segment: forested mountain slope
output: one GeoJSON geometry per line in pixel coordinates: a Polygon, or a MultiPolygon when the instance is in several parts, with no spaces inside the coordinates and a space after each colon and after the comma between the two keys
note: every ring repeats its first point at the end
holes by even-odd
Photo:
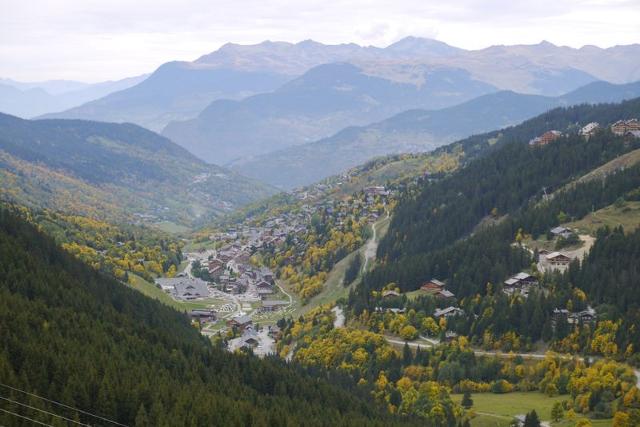
{"type": "MultiPolygon", "coordinates": [[[[443,246],[469,234],[482,218],[492,214],[500,216],[514,212],[532,197],[561,186],[621,154],[630,150],[629,144],[625,144],[622,139],[604,130],[587,141],[577,134],[579,124],[597,121],[605,126],[619,119],[640,116],[640,98],[630,101],[612,105],[581,106],[551,111],[515,127],[493,134],[499,137],[498,141],[493,141],[495,148],[480,160],[470,162],[468,166],[442,180],[430,183],[426,182],[415,194],[408,194],[399,204],[389,232],[379,247],[379,255],[391,259],[431,250],[443,246]],[[538,149],[527,144],[530,139],[552,129],[568,132],[568,136],[554,144],[538,149]]],[[[478,149],[491,138],[490,134],[459,142],[469,156],[468,147],[478,149]]]]}
{"type": "Polygon", "coordinates": [[[0,190],[3,198],[33,207],[44,207],[103,218],[132,220],[134,214],[154,221],[167,220],[183,224],[189,224],[201,217],[207,217],[260,198],[273,192],[270,188],[219,167],[206,164],[166,138],[132,124],[118,124],[71,120],[40,120],[30,121],[0,114],[0,176],[3,184],[0,190]]]}
{"type": "MultiPolygon", "coordinates": [[[[142,295],[91,269],[57,247],[54,242],[7,210],[0,211],[0,324],[0,378],[2,395],[33,407],[93,425],[104,422],[86,414],[95,414],[126,425],[137,426],[231,425],[412,425],[411,420],[391,417],[380,410],[348,378],[318,370],[313,378],[302,370],[273,359],[260,360],[251,356],[234,355],[213,347],[190,324],[185,316],[142,295]],[[22,390],[62,402],[69,407],[64,408],[37,398],[28,396],[16,390],[22,390]]],[[[2,408],[47,424],[57,422],[51,415],[11,403],[5,403],[2,408]]],[[[4,411],[0,416],[2,425],[33,425],[4,411]]]]}
{"type": "Polygon", "coordinates": [[[459,105],[439,110],[414,109],[396,115],[382,121],[361,127],[350,127],[322,140],[291,147],[246,160],[235,162],[232,167],[241,173],[282,188],[290,188],[311,183],[369,160],[374,157],[395,153],[404,153],[428,151],[460,138],[479,133],[514,125],[556,107],[589,103],[618,102],[640,96],[640,82],[618,85],[602,82],[594,82],[567,94],[556,97],[521,94],[509,91],[503,91],[481,96],[459,105]]]}
{"type": "MultiPolygon", "coordinates": [[[[556,110],[514,130],[508,140],[449,176],[424,181],[404,194],[397,207],[389,231],[379,246],[378,255],[382,261],[350,296],[349,305],[356,315],[372,311],[381,303],[374,292],[392,284],[403,292],[413,291],[433,277],[446,282],[447,289],[453,292],[463,314],[447,323],[449,330],[470,337],[474,343],[488,348],[508,350],[529,349],[540,339],[558,351],[601,355],[638,361],[637,349],[629,344],[637,343],[639,293],[637,232],[631,228],[625,237],[620,229],[603,229],[593,235],[596,244],[582,264],[575,260],[565,275],[539,269],[537,252],[520,244],[525,240],[536,240],[549,234],[549,229],[613,204],[637,203],[640,198],[640,164],[611,161],[640,149],[640,138],[616,136],[605,128],[587,140],[573,131],[544,147],[530,147],[526,132],[551,128],[567,130],[557,125],[577,123],[571,117],[578,108],[585,120],[597,120],[602,124],[640,114],[640,100],[620,104],[556,110]],[[504,281],[521,270],[533,274],[542,286],[525,297],[502,293],[504,281]],[[556,309],[583,310],[589,305],[596,308],[599,322],[597,328],[588,323],[572,330],[558,319],[556,309]],[[606,173],[587,179],[579,179],[604,164],[610,165],[606,173]]],[[[423,300],[416,307],[430,307],[423,300]]]]}

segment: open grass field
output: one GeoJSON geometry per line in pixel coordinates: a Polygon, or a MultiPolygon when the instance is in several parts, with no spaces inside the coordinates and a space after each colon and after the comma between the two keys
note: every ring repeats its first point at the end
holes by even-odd
{"type": "Polygon", "coordinates": [[[595,235],[597,229],[606,226],[613,228],[622,225],[627,233],[632,231],[640,226],[640,202],[636,201],[627,201],[621,206],[612,205],[596,211],[577,221],[567,224],[568,227],[574,228],[579,230],[581,234],[586,234],[595,235]]]}
{"type": "MultiPolygon", "coordinates": [[[[471,420],[471,427],[508,427],[514,415],[525,414],[535,409],[542,421],[546,421],[555,426],[569,427],[574,425],[575,421],[563,420],[557,423],[551,423],[551,410],[554,403],[567,400],[569,396],[561,396],[549,397],[542,393],[534,391],[535,392],[516,392],[503,394],[481,393],[471,394],[474,404],[471,410],[477,415],[471,420]]],[[[612,427],[612,420],[591,420],[593,427],[612,427]]],[[[463,399],[461,394],[452,395],[453,400],[459,403],[463,399]]]]}
{"type": "Polygon", "coordinates": [[[581,183],[596,179],[600,179],[613,172],[628,167],[630,167],[640,162],[640,149],[637,149],[622,155],[597,168],[575,181],[575,183],[581,183]]]}
{"type": "Polygon", "coordinates": [[[199,308],[208,308],[212,306],[218,306],[227,302],[229,302],[217,299],[206,299],[189,302],[180,302],[175,300],[165,292],[155,286],[155,284],[148,282],[141,277],[130,273],[129,275],[130,281],[129,285],[140,292],[147,296],[158,300],[163,303],[172,307],[179,311],[184,311],[199,308]]]}
{"type": "MultiPolygon", "coordinates": [[[[294,301],[292,315],[295,318],[305,314],[312,309],[320,305],[332,303],[341,298],[348,296],[349,287],[343,286],[343,280],[344,274],[349,264],[355,255],[362,252],[361,248],[348,255],[335,265],[328,275],[322,292],[310,299],[308,303],[304,305],[297,299],[294,301]]],[[[291,293],[289,288],[287,288],[287,292],[291,293]]]]}
{"type": "Polygon", "coordinates": [[[165,232],[173,234],[179,234],[187,232],[191,230],[187,227],[168,221],[163,221],[154,224],[155,227],[165,232]]]}
{"type": "MultiPolygon", "coordinates": [[[[345,272],[353,258],[359,253],[364,259],[367,244],[365,243],[362,247],[351,253],[337,263],[329,273],[322,292],[310,299],[306,305],[302,305],[296,298],[292,306],[292,316],[296,318],[306,313],[317,306],[332,303],[343,297],[347,297],[350,288],[356,285],[360,279],[360,277],[355,280],[349,287],[342,284],[345,272]]],[[[376,241],[378,241],[384,236],[388,229],[390,221],[389,217],[380,220],[373,225],[376,229],[376,241]]],[[[290,289],[284,283],[280,283],[290,294],[294,295],[290,289]]],[[[369,262],[367,269],[370,269],[373,263],[369,262]]]]}

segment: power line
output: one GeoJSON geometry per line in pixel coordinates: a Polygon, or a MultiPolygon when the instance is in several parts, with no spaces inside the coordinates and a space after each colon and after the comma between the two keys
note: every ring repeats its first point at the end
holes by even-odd
{"type": "Polygon", "coordinates": [[[11,403],[44,413],[52,416],[57,417],[69,422],[77,424],[83,426],[90,427],[89,425],[54,413],[23,403],[4,397],[0,396],[0,399],[7,401],[11,403]]]}
{"type": "Polygon", "coordinates": [[[70,406],[63,403],[40,396],[5,384],[0,383],[0,385],[9,389],[29,395],[63,407],[83,414],[110,423],[123,427],[128,427],[128,426],[101,416],[76,408],[70,406]]]}
{"type": "Polygon", "coordinates": [[[49,427],[53,427],[52,425],[44,423],[28,417],[19,414],[0,408],[0,411],[4,412],[11,415],[24,419],[28,420],[37,424],[49,427]]]}

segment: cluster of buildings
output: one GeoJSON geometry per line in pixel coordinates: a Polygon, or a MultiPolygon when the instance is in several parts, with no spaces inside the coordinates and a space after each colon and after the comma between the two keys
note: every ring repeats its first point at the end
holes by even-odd
{"type": "Polygon", "coordinates": [[[640,121],[635,118],[634,119],[624,120],[620,120],[616,122],[611,125],[611,130],[613,134],[620,135],[627,135],[629,134],[635,137],[640,137],[640,121]]]}
{"type": "MultiPolygon", "coordinates": [[[[419,289],[429,295],[431,295],[438,299],[451,300],[455,299],[454,293],[446,289],[446,283],[434,278],[423,284],[419,289]]],[[[465,314],[463,310],[452,305],[444,308],[435,310],[433,316],[436,319],[460,316],[465,314]]]]}
{"type": "Polygon", "coordinates": [[[445,283],[437,279],[432,279],[424,284],[419,288],[424,292],[437,298],[447,299],[450,298],[455,298],[455,295],[450,291],[446,289],[445,283]]]}
{"type": "MultiPolygon", "coordinates": [[[[630,135],[637,138],[640,138],[640,120],[634,118],[627,120],[618,120],[610,126],[610,129],[613,134],[621,136],[626,135],[630,135]]],[[[529,141],[529,145],[534,146],[544,146],[556,140],[562,136],[562,132],[555,130],[549,130],[543,134],[534,138],[529,141]]],[[[585,138],[588,139],[601,129],[601,126],[596,122],[591,122],[579,129],[579,134],[585,138]]]]}
{"type": "MultiPolygon", "coordinates": [[[[360,208],[361,215],[365,216],[370,223],[378,219],[379,214],[375,208],[376,201],[390,194],[383,186],[375,186],[364,189],[364,199],[350,198],[346,200],[335,201],[325,197],[337,188],[341,183],[334,184],[320,183],[303,189],[294,190],[290,195],[299,202],[294,209],[288,209],[262,220],[244,224],[232,229],[210,235],[210,240],[227,243],[224,247],[218,250],[215,258],[209,261],[209,272],[212,278],[224,284],[230,292],[239,292],[233,283],[238,283],[241,291],[245,286],[247,281],[266,279],[266,283],[273,281],[266,277],[263,271],[253,271],[249,262],[252,252],[267,250],[275,254],[280,254],[285,243],[296,248],[293,254],[288,254],[284,260],[284,265],[295,263],[297,257],[303,254],[306,243],[303,236],[309,232],[314,215],[320,212],[335,216],[337,228],[343,226],[350,216],[353,208],[360,208]],[[232,270],[236,276],[246,276],[246,279],[235,280],[225,275],[232,270]]],[[[269,294],[269,288],[263,284],[258,286],[261,294],[269,294]]]]}
{"type": "Polygon", "coordinates": [[[572,312],[566,309],[554,309],[553,316],[554,322],[556,322],[562,318],[565,318],[570,325],[582,324],[587,323],[591,323],[597,320],[597,315],[595,310],[591,306],[587,306],[586,310],[582,310],[577,312],[572,312]]]}
{"type": "Polygon", "coordinates": [[[258,296],[265,297],[274,293],[274,276],[271,270],[267,268],[254,266],[251,262],[251,255],[256,249],[248,244],[242,245],[236,242],[224,246],[218,250],[207,260],[207,268],[211,281],[215,283],[221,291],[233,294],[239,294],[251,291],[258,296]]]}

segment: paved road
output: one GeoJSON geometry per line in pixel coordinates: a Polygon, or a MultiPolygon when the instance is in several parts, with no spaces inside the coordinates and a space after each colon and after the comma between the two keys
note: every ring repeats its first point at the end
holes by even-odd
{"type": "MultiPolygon", "coordinates": [[[[485,356],[495,356],[504,358],[508,358],[514,356],[518,356],[527,359],[543,360],[546,356],[545,354],[529,353],[507,353],[495,351],[474,350],[474,355],[485,356]]],[[[411,348],[431,348],[440,343],[436,340],[431,340],[424,337],[420,337],[428,343],[410,342],[385,336],[385,338],[389,343],[403,345],[407,342],[411,348]]],[[[640,370],[634,368],[634,373],[637,380],[636,386],[640,389],[640,370]]],[[[575,356],[557,354],[556,356],[562,359],[571,359],[575,356]]],[[[578,356],[578,360],[585,361],[584,357],[578,356]]]]}

